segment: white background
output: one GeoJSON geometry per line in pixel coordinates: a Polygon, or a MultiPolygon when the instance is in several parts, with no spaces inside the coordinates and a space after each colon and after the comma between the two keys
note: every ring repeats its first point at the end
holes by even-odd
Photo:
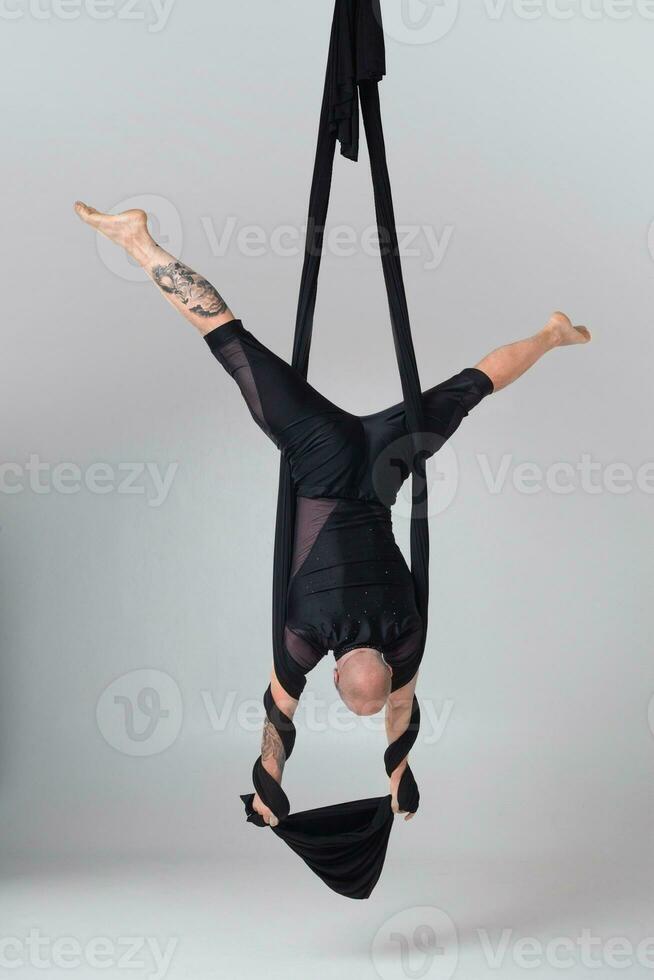
{"type": "MultiPolygon", "coordinates": [[[[651,460],[652,258],[652,22],[633,5],[625,19],[572,2],[528,20],[519,7],[465,4],[443,38],[421,44],[418,29],[387,41],[388,75],[381,92],[398,221],[451,235],[441,265],[430,269],[428,247],[404,261],[422,382],[427,387],[478,361],[489,349],[535,331],[557,307],[594,331],[591,347],[555,352],[524,381],[481,404],[453,439],[460,475],[454,502],[432,521],[432,621],[418,693],[449,720],[435,745],[420,740],[411,759],[423,796],[419,816],[394,828],[384,877],[370,902],[356,905],[330,894],[279,841],[244,824],[238,794],[248,791],[259,736],[233,713],[222,730],[207,707],[261,700],[270,667],[270,594],[277,459],[228,379],[190,328],[110,252],[102,252],[71,210],[76,197],[103,209],[157,194],[155,234],[211,279],[256,336],[285,357],[290,351],[301,258],[213,250],[205,228],[302,226],[305,218],[332,4],[176,1],[160,30],[149,6],[128,18],[118,2],[103,21],[83,6],[68,20],[44,0],[38,16],[27,4],[3,8],[0,43],[3,72],[3,347],[0,376],[3,460],[23,468],[32,454],[47,464],[179,464],[164,504],[149,507],[147,494],[34,492],[0,493],[2,549],[0,815],[5,876],[1,934],[17,938],[39,925],[46,936],[176,936],[172,977],[257,976],[406,976],[394,950],[370,956],[374,936],[397,911],[433,905],[451,917],[460,939],[459,977],[493,976],[477,931],[512,929],[513,938],[594,935],[640,942],[651,935],[652,805],[654,667],[651,658],[652,493],[603,490],[521,493],[512,476],[520,463],[624,463],[634,472],[651,460]],[[129,751],[123,707],[101,695],[118,677],[147,668],[168,718],[141,755],[129,751]],[[508,454],[509,474],[502,492],[490,493],[478,457],[495,472],[508,454]]],[[[325,256],[310,380],[338,404],[361,414],[400,399],[379,262],[358,249],[352,257],[325,256]]],[[[295,810],[385,792],[382,735],[364,729],[307,731],[300,715],[297,747],[284,782],[295,810]]],[[[365,229],[374,219],[365,150],[360,165],[337,161],[330,224],[365,229]]],[[[572,969],[516,966],[511,945],[500,976],[590,975],[579,955],[572,969]]],[[[311,677],[311,691],[332,704],[331,664],[311,677]]],[[[398,23],[399,0],[384,0],[388,23],[398,23]]],[[[124,976],[85,965],[75,976],[124,976]]],[[[127,678],[117,690],[134,699],[141,686],[127,678]]],[[[618,974],[650,976],[642,963],[618,974]]]]}

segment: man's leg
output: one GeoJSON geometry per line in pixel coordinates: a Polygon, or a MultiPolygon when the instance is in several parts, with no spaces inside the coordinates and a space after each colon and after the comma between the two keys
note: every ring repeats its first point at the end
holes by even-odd
{"type": "Polygon", "coordinates": [[[565,314],[557,312],[550,319],[543,329],[532,337],[500,348],[485,357],[476,367],[487,375],[493,383],[495,391],[499,391],[515,381],[535,364],[546,353],[557,347],[588,343],[591,339],[590,332],[584,326],[574,326],[565,314]]]}
{"type": "MultiPolygon", "coordinates": [[[[268,350],[248,333],[246,356],[238,349],[239,341],[228,340],[229,352],[221,348],[213,351],[238,383],[248,405],[265,432],[292,456],[292,446],[285,441],[293,434],[300,444],[312,442],[307,425],[319,427],[325,411],[333,416],[334,406],[315,391],[291,366],[268,350]]],[[[204,336],[235,319],[220,295],[209,282],[159,247],[148,233],[146,212],[135,210],[114,216],[103,214],[78,202],[74,208],[81,219],[123,248],[145,269],[173,306],[204,336]]],[[[264,769],[280,784],[286,759],[283,744],[275,727],[266,719],[263,732],[261,758],[264,769]]],[[[271,686],[272,699],[283,714],[292,720],[299,702],[285,691],[273,668],[271,686]]],[[[278,819],[256,794],[253,808],[272,826],[276,826],[278,819]]]]}
{"type": "Polygon", "coordinates": [[[268,349],[247,331],[242,330],[235,341],[223,343],[229,332],[216,329],[234,321],[234,316],[220,294],[206,279],[160,248],[152,239],[147,228],[147,214],[137,209],[117,215],[105,215],[77,201],[74,209],[83,221],[125,249],[148,273],[174,308],[206,338],[213,353],[238,384],[247,404],[258,423],[277,446],[285,451],[292,466],[308,446],[313,467],[326,466],[338,450],[336,430],[332,441],[325,438],[325,419],[333,420],[341,411],[311,386],[291,365],[268,349]]]}
{"type": "Polygon", "coordinates": [[[140,210],[130,210],[118,215],[103,214],[78,201],[75,206],[76,213],[86,223],[126,250],[146,271],[174,307],[204,336],[217,327],[233,320],[234,316],[219,293],[208,281],[157,245],[149,234],[146,213],[140,210]]]}

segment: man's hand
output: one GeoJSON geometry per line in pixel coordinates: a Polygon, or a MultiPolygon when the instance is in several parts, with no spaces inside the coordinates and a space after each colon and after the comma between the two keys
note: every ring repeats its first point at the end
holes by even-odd
{"type": "Polygon", "coordinates": [[[394,814],[406,813],[405,821],[411,820],[416,814],[400,810],[398,799],[398,791],[401,778],[408,764],[408,760],[404,760],[391,775],[390,782],[390,790],[392,798],[392,810],[394,814]]]}
{"type": "Polygon", "coordinates": [[[266,824],[272,827],[276,827],[279,822],[276,816],[272,812],[261,800],[258,794],[255,794],[253,802],[253,810],[261,816],[266,824]]]}

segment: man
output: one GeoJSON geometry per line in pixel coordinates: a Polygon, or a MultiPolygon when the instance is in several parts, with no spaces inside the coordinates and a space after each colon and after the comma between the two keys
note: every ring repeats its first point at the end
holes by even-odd
{"type": "MultiPolygon", "coordinates": [[[[200,332],[215,356],[237,383],[254,419],[289,460],[297,497],[297,515],[284,644],[285,660],[272,671],[271,690],[275,705],[292,720],[308,673],[330,650],[335,656],[334,680],[342,700],[356,715],[374,715],[385,706],[388,743],[394,742],[408,728],[424,638],[410,571],[394,539],[386,492],[396,493],[411,469],[408,464],[397,468],[397,484],[380,492],[374,464],[391,448],[409,445],[402,404],[362,418],[346,413],[317,392],[291,366],[270,352],[237,321],[222,297],[209,282],[159,247],[148,233],[146,213],[134,209],[112,217],[78,202],[75,206],[79,218],[125,249],[147,272],[173,306],[200,332]]],[[[456,430],[462,420],[485,396],[514,382],[552,348],[587,343],[591,338],[586,327],[575,327],[563,313],[555,313],[541,330],[532,337],[498,349],[471,368],[422,394],[425,425],[433,441],[432,455],[456,430]]],[[[262,743],[262,765],[280,784],[286,758],[276,727],[266,720],[262,743]]],[[[405,758],[390,775],[393,810],[398,813],[397,789],[409,760],[405,758]]],[[[256,795],[253,808],[273,827],[277,818],[256,795]]]]}

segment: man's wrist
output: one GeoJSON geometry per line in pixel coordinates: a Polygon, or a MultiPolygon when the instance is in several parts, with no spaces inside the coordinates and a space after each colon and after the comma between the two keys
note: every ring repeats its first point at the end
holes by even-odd
{"type": "Polygon", "coordinates": [[[267,719],[265,720],[262,741],[261,756],[263,767],[277,782],[281,783],[284,766],[286,759],[284,748],[280,737],[274,725],[267,719]]]}
{"type": "Polygon", "coordinates": [[[391,780],[399,780],[407,768],[409,761],[407,756],[393,771],[391,775],[391,780]]]}
{"type": "Polygon", "coordinates": [[[275,760],[269,759],[262,761],[263,767],[268,774],[279,783],[282,783],[283,768],[277,764],[275,760]]]}

